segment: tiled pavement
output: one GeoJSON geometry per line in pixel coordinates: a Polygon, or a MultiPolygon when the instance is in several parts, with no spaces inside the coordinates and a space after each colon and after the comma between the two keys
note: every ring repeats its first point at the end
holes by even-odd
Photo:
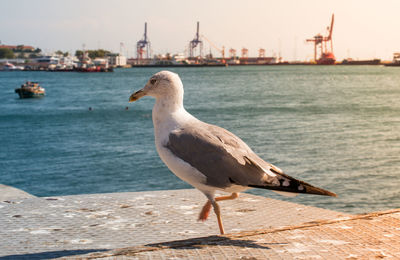
{"type": "MultiPolygon", "coordinates": [[[[187,190],[176,190],[82,195],[55,197],[8,199],[0,202],[0,259],[47,259],[59,257],[69,257],[76,258],[80,255],[94,252],[98,254],[104,252],[104,255],[95,257],[107,257],[107,250],[121,248],[140,246],[177,240],[190,241],[194,238],[202,238],[194,244],[204,240],[205,246],[174,249],[169,247],[165,249],[145,250],[137,254],[142,258],[163,258],[168,259],[172,257],[185,258],[197,257],[200,253],[206,259],[210,258],[210,254],[224,258],[232,253],[236,258],[242,255],[249,256],[246,252],[250,250],[264,251],[265,248],[276,248],[267,252],[279,255],[286,250],[290,252],[303,251],[298,254],[303,256],[312,249],[298,249],[297,244],[289,244],[299,238],[303,243],[318,240],[309,238],[306,234],[297,235],[296,231],[282,231],[284,235],[266,235],[237,238],[229,238],[221,241],[222,245],[207,244],[209,239],[220,239],[215,215],[210,213],[210,219],[205,222],[197,222],[197,216],[206,199],[198,190],[187,190]]],[[[258,230],[273,230],[287,226],[295,226],[307,222],[317,223],[316,221],[352,217],[342,213],[242,193],[238,200],[220,202],[226,233],[237,233],[258,230]]],[[[330,240],[323,238],[319,233],[320,241],[329,241],[324,244],[328,248],[330,240]]],[[[352,232],[343,227],[342,232],[352,232]]],[[[117,258],[113,255],[110,259],[117,258]]],[[[343,242],[331,242],[335,244],[343,242]]]]}

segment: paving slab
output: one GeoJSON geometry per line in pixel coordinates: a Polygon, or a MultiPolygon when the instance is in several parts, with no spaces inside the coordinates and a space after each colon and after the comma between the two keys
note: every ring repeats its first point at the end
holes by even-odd
{"type": "Polygon", "coordinates": [[[222,236],[210,236],[206,237],[146,245],[113,250],[108,252],[93,253],[74,257],[78,259],[188,259],[239,259],[243,260],[268,259],[346,259],[350,260],[363,259],[400,259],[400,209],[341,218],[278,228],[255,230],[222,236]]]}
{"type": "MultiPolygon", "coordinates": [[[[80,195],[53,197],[40,197],[8,200],[0,202],[0,259],[47,259],[59,257],[76,257],[83,254],[107,252],[112,249],[161,243],[177,240],[184,240],[202,237],[214,237],[220,233],[214,213],[206,222],[198,222],[197,218],[201,208],[206,201],[205,196],[195,189],[177,190],[80,195]]],[[[262,230],[319,221],[336,219],[351,216],[346,214],[324,209],[271,199],[248,194],[242,194],[237,200],[220,202],[224,224],[227,233],[239,233],[248,230],[262,230]]],[[[165,252],[158,250],[155,254],[161,253],[161,257],[165,252]]],[[[149,253],[143,251],[144,256],[149,253]]]]}

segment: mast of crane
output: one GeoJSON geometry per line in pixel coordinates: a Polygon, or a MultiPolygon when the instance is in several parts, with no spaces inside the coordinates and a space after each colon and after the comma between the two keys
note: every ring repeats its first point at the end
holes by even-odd
{"type": "Polygon", "coordinates": [[[145,26],[144,35],[144,41],[147,41],[147,22],[145,22],[145,26]]]}
{"type": "Polygon", "coordinates": [[[199,22],[197,22],[197,29],[195,37],[191,42],[190,40],[189,47],[189,56],[190,58],[194,58],[195,52],[196,47],[199,46],[199,58],[202,58],[202,55],[203,43],[200,38],[199,29],[199,22]]]}
{"type": "Polygon", "coordinates": [[[197,22],[197,26],[196,39],[199,40],[199,22],[197,22]]]}
{"type": "Polygon", "coordinates": [[[328,27],[329,34],[328,35],[326,38],[326,41],[330,41],[331,48],[331,52],[333,52],[332,34],[334,23],[334,14],[332,14],[331,24],[330,27],[328,27]]]}
{"type": "Polygon", "coordinates": [[[145,52],[146,56],[145,58],[149,59],[150,57],[150,49],[151,44],[149,40],[148,41],[147,30],[147,22],[145,22],[144,33],[143,39],[137,42],[137,46],[136,44],[137,50],[137,58],[138,60],[142,60],[144,58],[143,55],[145,52]]]}

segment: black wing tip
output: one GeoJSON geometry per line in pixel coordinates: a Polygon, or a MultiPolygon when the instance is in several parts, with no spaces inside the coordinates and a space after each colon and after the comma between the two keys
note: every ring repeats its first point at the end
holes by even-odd
{"type": "Polygon", "coordinates": [[[303,183],[302,185],[306,188],[301,190],[288,188],[287,187],[277,186],[273,186],[265,185],[267,186],[257,185],[248,185],[249,187],[254,188],[259,188],[272,190],[279,191],[289,192],[294,193],[305,194],[318,195],[334,197],[338,197],[339,196],[335,193],[319,188],[310,185],[306,185],[303,183]]]}

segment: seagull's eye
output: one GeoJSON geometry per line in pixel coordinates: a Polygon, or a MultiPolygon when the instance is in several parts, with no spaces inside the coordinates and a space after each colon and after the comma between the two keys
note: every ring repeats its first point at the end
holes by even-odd
{"type": "Polygon", "coordinates": [[[156,79],[151,79],[150,82],[153,86],[156,82],[156,79]]]}

